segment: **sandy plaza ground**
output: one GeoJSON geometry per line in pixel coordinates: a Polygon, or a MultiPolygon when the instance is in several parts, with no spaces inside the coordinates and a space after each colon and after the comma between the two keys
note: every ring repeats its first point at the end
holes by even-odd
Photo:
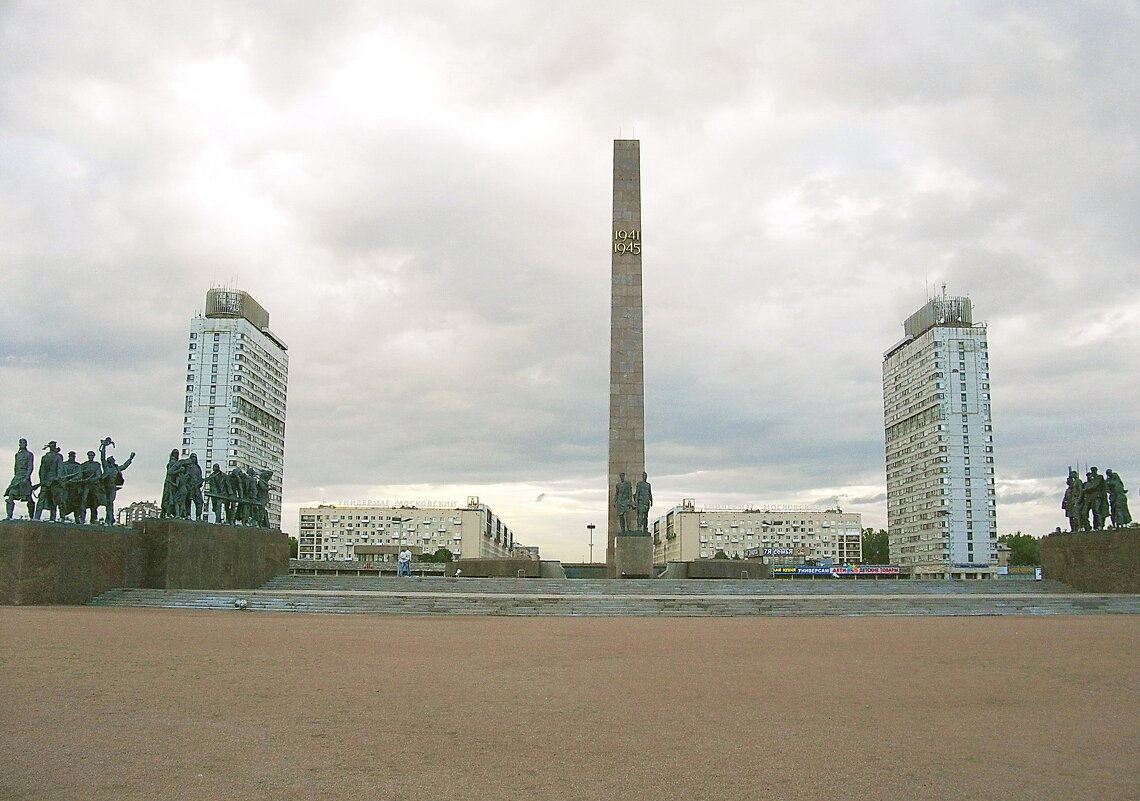
{"type": "Polygon", "coordinates": [[[458,618],[49,607],[0,607],[0,800],[43,799],[1024,799],[1138,799],[1140,792],[1140,618],[1133,616],[936,618],[458,618]]]}

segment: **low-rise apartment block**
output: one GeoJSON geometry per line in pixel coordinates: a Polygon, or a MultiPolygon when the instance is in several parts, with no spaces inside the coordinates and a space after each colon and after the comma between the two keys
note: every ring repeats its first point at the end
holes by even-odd
{"type": "Polygon", "coordinates": [[[697,507],[692,500],[686,500],[653,523],[655,564],[714,558],[719,550],[731,558],[767,557],[769,562],[780,564],[802,564],[810,560],[840,564],[854,564],[862,561],[861,541],[862,529],[861,514],[845,513],[837,509],[823,510],[777,505],[757,505],[746,507],[697,507]]]}
{"type": "Polygon", "coordinates": [[[394,554],[406,547],[415,554],[432,554],[444,547],[458,558],[510,558],[520,546],[515,541],[513,533],[492,510],[473,496],[464,507],[450,502],[424,501],[355,501],[301,508],[299,513],[298,558],[320,560],[391,561],[394,554]]]}

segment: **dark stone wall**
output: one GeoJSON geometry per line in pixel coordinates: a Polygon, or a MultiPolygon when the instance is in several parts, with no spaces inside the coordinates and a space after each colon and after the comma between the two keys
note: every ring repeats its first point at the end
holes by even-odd
{"type": "Polygon", "coordinates": [[[603,563],[562,563],[563,568],[567,578],[576,579],[605,579],[608,575],[607,566],[603,563]]]}
{"type": "Polygon", "coordinates": [[[182,520],[144,520],[140,528],[146,554],[144,586],[163,589],[235,589],[259,587],[274,576],[289,574],[289,544],[287,535],[278,530],[218,525],[182,520]]]}
{"type": "Polygon", "coordinates": [[[142,586],[145,561],[139,532],[131,529],[84,525],[66,525],[35,521],[0,521],[0,605],[82,604],[110,588],[142,586]]]}
{"type": "Polygon", "coordinates": [[[541,562],[527,559],[461,559],[455,562],[448,563],[446,569],[446,576],[454,576],[456,568],[462,569],[462,577],[505,578],[519,577],[519,570],[523,571],[522,578],[541,578],[541,562]]]}
{"type": "Polygon", "coordinates": [[[713,559],[684,562],[669,562],[661,577],[671,579],[749,579],[771,579],[771,566],[758,561],[713,559]]]}
{"type": "Polygon", "coordinates": [[[1043,539],[1041,545],[1041,560],[1044,578],[1057,580],[1081,591],[1107,593],[1140,593],[1140,527],[1100,531],[1069,533],[1053,533],[1043,539]]]}
{"type": "Polygon", "coordinates": [[[161,589],[245,589],[259,587],[274,576],[289,573],[289,546],[287,536],[276,530],[233,527],[173,520],[146,520],[139,529],[25,521],[0,521],[0,605],[84,604],[106,590],[121,587],[141,587],[161,589]]]}

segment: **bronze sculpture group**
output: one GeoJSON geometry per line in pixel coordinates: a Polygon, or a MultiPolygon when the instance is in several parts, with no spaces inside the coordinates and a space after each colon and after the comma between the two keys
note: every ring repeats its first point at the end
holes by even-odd
{"type": "Polygon", "coordinates": [[[12,519],[16,502],[26,503],[29,519],[41,520],[45,509],[51,521],[114,525],[114,504],[118,489],[123,485],[123,472],[132,464],[135,455],[133,451],[124,463],[118,464],[113,455],[107,455],[107,447],[114,447],[114,441],[108,436],[100,442],[97,462],[95,451],[88,451],[86,461],[79,463],[73,450],[65,461],[56,442],[52,441],[44,446],[45,454],[41,459],[36,484],[32,481],[34,456],[27,448],[27,441],[21,438],[14,460],[14,476],[5,493],[7,520],[12,519]],[[103,520],[99,519],[99,508],[105,509],[103,520]]]}
{"type": "Polygon", "coordinates": [[[615,505],[618,516],[620,531],[648,531],[648,515],[653,501],[651,486],[647,479],[647,474],[643,472],[641,481],[635,486],[626,479],[626,475],[623,471],[615,488],[615,505]],[[637,513],[635,521],[630,519],[633,512],[637,513]],[[633,528],[634,523],[638,528],[633,528]]]}
{"type": "Polygon", "coordinates": [[[245,469],[237,468],[228,473],[222,471],[218,464],[214,464],[210,473],[203,475],[196,453],[180,459],[176,449],[171,451],[167,466],[161,504],[161,517],[176,518],[205,521],[207,516],[203,495],[203,486],[210,503],[210,512],[216,524],[268,527],[269,482],[273,472],[250,467],[245,469]]]}
{"type": "MultiPolygon", "coordinates": [[[[99,443],[98,453],[88,450],[86,461],[80,462],[72,450],[64,460],[56,440],[47,444],[36,475],[34,454],[28,450],[26,439],[20,439],[14,462],[14,475],[5,492],[7,520],[12,520],[17,502],[26,504],[28,519],[41,520],[46,510],[49,521],[115,525],[115,496],[124,483],[123,472],[133,463],[135,452],[120,464],[106,451],[116,445],[109,436],[99,443]],[[100,520],[100,508],[105,511],[100,520]]],[[[196,453],[180,460],[178,450],[172,450],[167,466],[161,505],[161,517],[205,521],[207,517],[203,494],[209,499],[214,523],[221,524],[269,527],[268,511],[270,470],[237,469],[225,474],[216,463],[208,475],[203,475],[196,453]]]]}
{"type": "Polygon", "coordinates": [[[1066,484],[1066,489],[1061,505],[1069,522],[1071,531],[1104,530],[1111,521],[1111,527],[1120,528],[1129,525],[1132,520],[1128,506],[1127,491],[1120,476],[1109,468],[1102,477],[1096,466],[1090,468],[1084,481],[1080,479],[1078,471],[1070,468],[1066,484]]]}

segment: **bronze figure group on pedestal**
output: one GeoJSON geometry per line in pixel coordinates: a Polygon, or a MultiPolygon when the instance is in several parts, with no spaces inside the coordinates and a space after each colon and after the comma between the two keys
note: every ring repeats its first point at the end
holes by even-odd
{"type": "Polygon", "coordinates": [[[195,453],[181,459],[176,449],[171,451],[167,467],[161,503],[161,517],[205,521],[208,517],[203,498],[203,486],[210,505],[209,512],[216,524],[268,527],[269,482],[273,472],[250,467],[245,469],[237,468],[226,474],[216,463],[210,472],[204,476],[195,453]]]}
{"type": "Polygon", "coordinates": [[[1094,465],[1086,474],[1086,479],[1082,481],[1077,470],[1070,468],[1061,505],[1069,522],[1071,531],[1103,530],[1108,527],[1121,528],[1132,522],[1128,505],[1127,492],[1121,477],[1111,469],[1107,469],[1102,477],[1094,465]]]}
{"type": "Polygon", "coordinates": [[[107,455],[107,448],[116,445],[109,436],[100,441],[97,462],[95,451],[88,451],[86,461],[79,463],[73,450],[65,461],[55,440],[45,445],[38,472],[38,483],[32,483],[34,456],[28,449],[26,439],[20,439],[14,462],[14,476],[5,493],[7,519],[12,520],[16,502],[26,503],[29,519],[41,520],[45,509],[51,521],[115,525],[114,504],[118,489],[123,485],[123,472],[132,464],[135,454],[131,453],[124,463],[118,464],[113,455],[107,455]],[[99,518],[100,508],[106,510],[101,522],[99,518]]]}

